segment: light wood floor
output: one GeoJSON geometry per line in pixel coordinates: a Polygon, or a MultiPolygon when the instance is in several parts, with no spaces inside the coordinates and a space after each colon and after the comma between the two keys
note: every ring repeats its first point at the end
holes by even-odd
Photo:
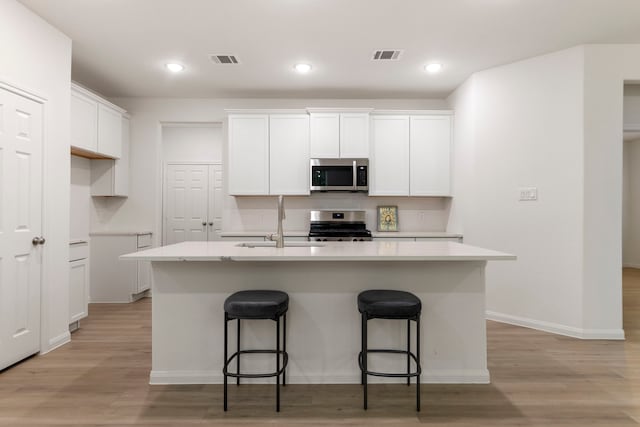
{"type": "Polygon", "coordinates": [[[90,306],[91,315],[74,334],[71,343],[44,356],[37,356],[0,373],[0,426],[104,425],[159,425],[163,426],[218,425],[246,426],[264,424],[317,426],[322,425],[457,426],[637,426],[640,422],[640,270],[624,270],[624,326],[628,338],[625,342],[605,341],[583,341],[488,321],[488,346],[492,385],[423,385],[423,411],[417,414],[414,407],[414,388],[400,385],[371,386],[370,409],[366,412],[361,409],[361,391],[358,385],[290,385],[283,389],[281,414],[274,413],[274,387],[261,385],[230,387],[230,411],[224,414],[221,404],[222,390],[220,385],[192,386],[151,386],[147,385],[150,366],[150,300],[122,305],[99,304],[90,306]]]}

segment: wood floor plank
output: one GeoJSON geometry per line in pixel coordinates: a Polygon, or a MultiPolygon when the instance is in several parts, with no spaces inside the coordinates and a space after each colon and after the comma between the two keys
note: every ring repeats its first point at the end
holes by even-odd
{"type": "Polygon", "coordinates": [[[363,411],[361,388],[357,385],[289,385],[282,390],[282,413],[274,412],[275,391],[272,385],[230,386],[229,412],[222,411],[222,387],[218,385],[148,386],[148,377],[151,365],[151,306],[149,298],[130,304],[91,304],[89,317],[72,336],[72,342],[44,356],[36,356],[0,373],[0,426],[253,426],[263,424],[289,426],[436,426],[459,427],[482,426],[640,426],[640,270],[624,269],[624,325],[627,341],[584,341],[488,321],[488,362],[493,382],[488,385],[422,385],[423,412],[415,413],[415,388],[397,384],[377,384],[370,386],[369,411],[363,411]]]}

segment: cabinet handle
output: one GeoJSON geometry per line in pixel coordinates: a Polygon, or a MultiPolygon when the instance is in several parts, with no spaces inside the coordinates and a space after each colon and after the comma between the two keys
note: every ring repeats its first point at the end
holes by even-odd
{"type": "Polygon", "coordinates": [[[41,245],[45,244],[46,241],[44,237],[35,237],[32,239],[32,243],[35,247],[37,245],[41,245]]]}
{"type": "Polygon", "coordinates": [[[202,226],[206,226],[208,224],[206,222],[202,222],[202,226]]]}
{"type": "Polygon", "coordinates": [[[208,224],[209,226],[213,226],[213,222],[209,222],[208,224]]]}

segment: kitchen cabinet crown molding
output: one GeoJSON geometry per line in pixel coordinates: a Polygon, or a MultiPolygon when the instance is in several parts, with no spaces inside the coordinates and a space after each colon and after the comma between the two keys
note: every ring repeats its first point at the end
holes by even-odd
{"type": "Polygon", "coordinates": [[[104,98],[103,96],[89,90],[81,86],[77,83],[72,81],[71,84],[71,89],[98,102],[111,108],[115,110],[124,115],[124,114],[128,112],[124,109],[112,103],[104,98]]]}
{"type": "Polygon", "coordinates": [[[306,108],[306,112],[310,113],[370,113],[375,110],[372,108],[339,108],[311,107],[306,108]]]}
{"type": "Polygon", "coordinates": [[[386,110],[378,110],[376,109],[371,112],[372,115],[454,115],[454,110],[390,110],[392,109],[386,110]]]}
{"type": "Polygon", "coordinates": [[[304,109],[225,109],[224,111],[228,114],[305,114],[308,112],[304,109]]]}

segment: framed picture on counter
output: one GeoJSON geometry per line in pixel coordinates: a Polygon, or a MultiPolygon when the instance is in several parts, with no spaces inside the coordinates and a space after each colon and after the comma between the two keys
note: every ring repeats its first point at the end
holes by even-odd
{"type": "Polygon", "coordinates": [[[398,231],[398,210],[397,206],[378,206],[377,209],[378,212],[377,231],[398,231]]]}

